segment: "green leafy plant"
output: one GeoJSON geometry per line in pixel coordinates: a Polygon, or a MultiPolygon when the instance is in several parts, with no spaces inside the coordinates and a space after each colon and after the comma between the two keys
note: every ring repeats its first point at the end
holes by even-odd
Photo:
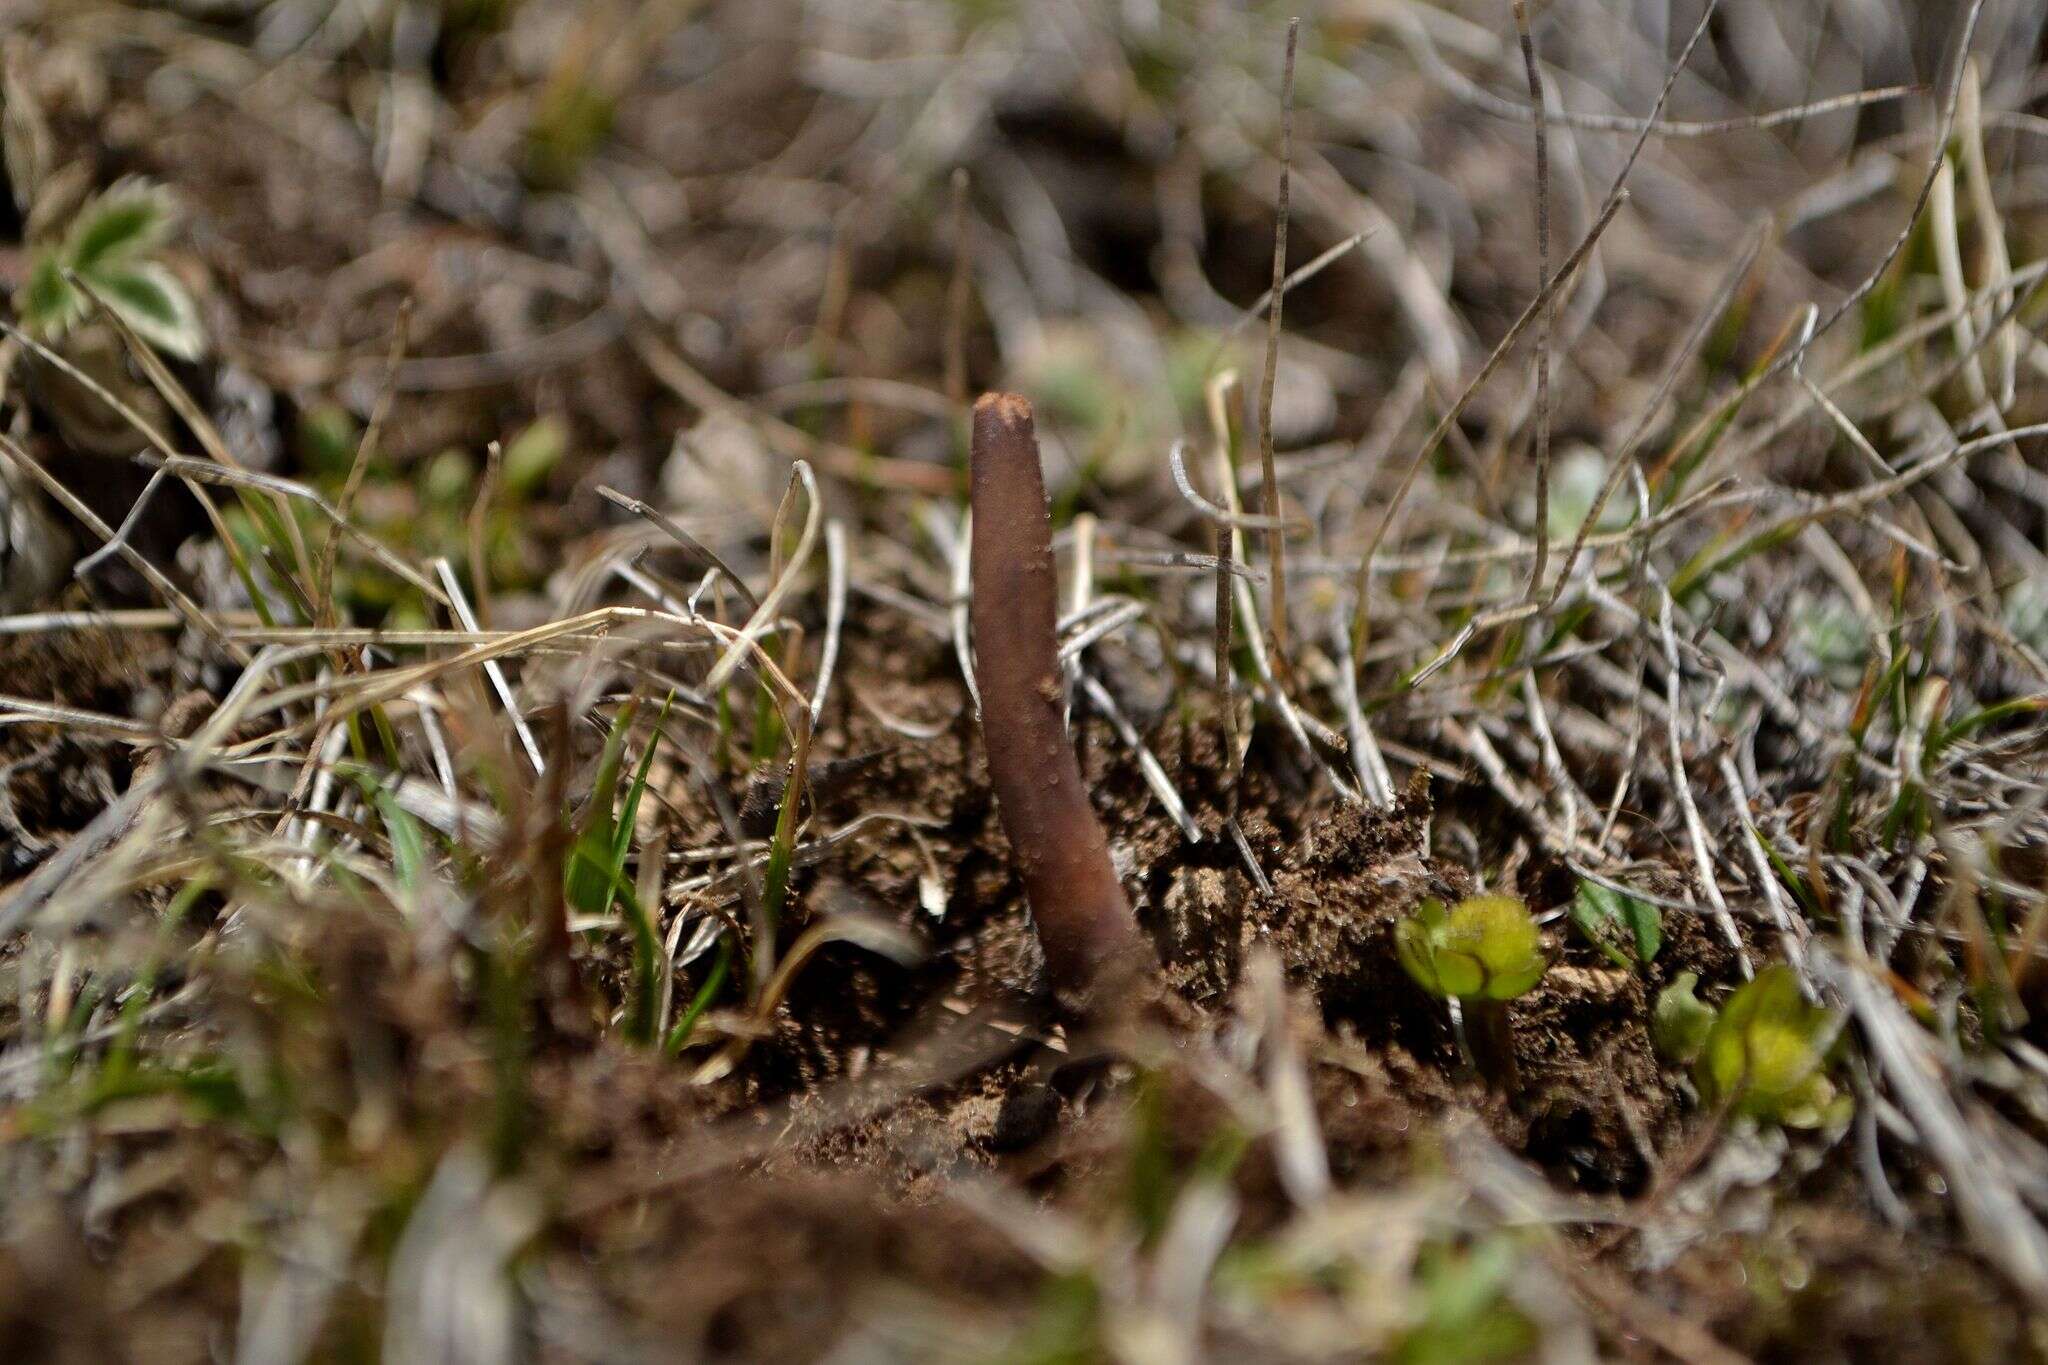
{"type": "Polygon", "coordinates": [[[1438,997],[1504,1002],[1529,992],[1548,968],[1538,926],[1520,898],[1508,895],[1484,895],[1468,898],[1447,909],[1440,899],[1425,900],[1414,916],[1396,926],[1396,945],[1402,965],[1419,985],[1438,997]]]}
{"type": "Polygon", "coordinates": [[[153,347],[179,359],[194,360],[205,351],[205,339],[194,303],[178,278],[156,257],[176,226],[176,206],[167,191],[146,179],[133,177],[120,181],[78,209],[61,235],[33,245],[28,278],[14,298],[17,312],[31,330],[50,340],[59,339],[87,315],[94,294],[153,347]]]}
{"type": "MultiPolygon", "coordinates": [[[[508,436],[496,480],[486,480],[483,462],[471,451],[449,446],[413,465],[401,465],[375,452],[367,459],[350,509],[353,522],[374,538],[405,547],[416,557],[443,556],[464,569],[479,568],[490,593],[522,592],[538,584],[549,569],[533,527],[548,477],[571,450],[569,428],[560,418],[544,415],[508,436]]],[[[355,621],[395,627],[424,626],[431,617],[416,588],[380,564],[359,562],[337,565],[333,589],[338,609],[355,621]]],[[[312,485],[331,499],[345,491],[363,430],[346,410],[334,405],[312,405],[300,414],[293,438],[312,485]]],[[[300,511],[308,535],[328,529],[308,511],[300,511]]]]}
{"type": "Polygon", "coordinates": [[[1871,642],[1863,618],[1853,609],[1832,599],[1803,602],[1792,615],[1792,640],[1804,656],[1836,686],[1843,689],[1853,689],[1857,684],[1871,649],[1871,642]]]}
{"type": "Polygon", "coordinates": [[[1652,1040],[1659,1053],[1675,1063],[1690,1064],[1696,1061],[1704,1050],[1718,1014],[1713,1007],[1697,998],[1698,973],[1687,971],[1681,973],[1659,993],[1654,1005],[1651,1024],[1652,1040]]]}
{"type": "Polygon", "coordinates": [[[1568,913],[1575,927],[1616,966],[1624,969],[1651,962],[1663,946],[1661,916],[1653,904],[1588,880],[1582,880],[1568,913]]]}
{"type": "MultiPolygon", "coordinates": [[[[1838,1091],[1827,1075],[1833,1046],[1841,1028],[1841,1015],[1807,1001],[1794,970],[1781,964],[1768,967],[1736,991],[1706,1026],[1696,1054],[1695,1077],[1706,1102],[1758,1121],[1802,1128],[1827,1127],[1845,1120],[1852,1106],[1851,1097],[1838,1091]]],[[[1681,977],[1659,997],[1658,1015],[1667,1013],[1666,997],[1672,997],[1669,1013],[1691,1015],[1674,1040],[1680,1043],[1701,1028],[1695,1009],[1711,1009],[1695,1001],[1685,1006],[1692,983],[1681,977]],[[1671,996],[1682,984],[1686,987],[1684,998],[1671,996]]]]}
{"type": "Polygon", "coordinates": [[[1430,995],[1460,1001],[1474,1062],[1492,1083],[1512,1090],[1517,1077],[1506,1003],[1531,991],[1549,967],[1539,926],[1523,901],[1516,896],[1495,894],[1470,897],[1447,909],[1442,901],[1431,897],[1395,929],[1396,954],[1407,973],[1430,995]]]}
{"type": "Polygon", "coordinates": [[[585,822],[574,843],[565,873],[565,893],[570,903],[586,914],[607,915],[615,902],[623,905],[634,940],[634,994],[627,1020],[627,1033],[636,1043],[654,1040],[656,999],[660,986],[659,945],[653,907],[642,903],[624,869],[630,855],[635,824],[673,698],[670,693],[654,723],[653,733],[619,803],[625,748],[639,704],[635,700],[621,709],[611,726],[602,751],[585,822]]]}
{"type": "Polygon", "coordinates": [[[559,416],[543,415],[509,440],[503,448],[502,478],[505,491],[520,499],[539,497],[550,474],[561,462],[569,447],[570,433],[567,423],[559,416]]]}

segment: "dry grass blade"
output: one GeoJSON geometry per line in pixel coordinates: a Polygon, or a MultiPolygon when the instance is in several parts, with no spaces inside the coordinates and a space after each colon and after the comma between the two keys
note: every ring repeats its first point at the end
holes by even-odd
{"type": "Polygon", "coordinates": [[[1288,218],[1293,149],[1293,119],[1295,62],[1300,23],[1299,18],[1289,20],[1282,82],[1281,139],[1281,164],[1275,221],[1272,272],[1264,363],[1259,399],[1260,453],[1265,515],[1270,528],[1267,539],[1271,574],[1269,624],[1272,646],[1283,676],[1288,672],[1287,592],[1285,566],[1285,534],[1281,527],[1280,504],[1281,491],[1276,473],[1272,416],[1285,292],[1288,218]]]}
{"type": "Polygon", "coordinates": [[[760,600],[742,578],[723,561],[717,554],[681,528],[673,519],[643,500],[630,497],[608,486],[600,485],[596,491],[608,501],[631,514],[648,520],[679,545],[701,566],[715,569],[742,599],[750,614],[758,614],[761,608],[760,600]]]}
{"type": "Polygon", "coordinates": [[[1900,1102],[1954,1190],[1957,1209],[1983,1247],[2034,1304],[2048,1303],[2048,1235],[2000,1173],[2000,1164],[1973,1135],[1942,1080],[1943,1068],[1926,1055],[1928,1046],[1924,1032],[1913,1025],[1887,990],[1882,990],[1865,964],[1830,959],[1833,982],[1847,999],[1880,1067],[1893,1085],[1900,1102]]]}
{"type": "MultiPolygon", "coordinates": [[[[738,631],[708,675],[704,684],[707,691],[717,692],[743,663],[747,652],[774,621],[783,603],[792,592],[814,549],[822,521],[822,502],[816,481],[807,462],[795,461],[784,501],[785,506],[800,486],[806,495],[805,517],[795,550],[769,587],[767,594],[756,603],[746,624],[738,631]]],[[[784,518],[779,510],[775,523],[779,526],[784,518]]]]}
{"type": "MultiPolygon", "coordinates": [[[[1548,557],[1551,454],[1550,371],[1554,305],[1547,303],[1537,323],[1536,358],[1535,502],[1533,524],[1535,543],[1528,594],[1533,601],[1543,580],[1548,557]]],[[[1537,254],[1537,294],[1547,293],[1550,262],[1550,197],[1549,146],[1545,95],[1534,42],[1524,0],[1511,0],[1534,115],[1535,197],[1535,227],[1537,254]]]]}
{"type": "Polygon", "coordinates": [[[246,663],[250,657],[247,651],[228,639],[199,605],[50,473],[41,464],[11,440],[0,435],[0,452],[105,543],[116,547],[123,559],[136,569],[180,616],[233,658],[246,663]]]}
{"type": "Polygon", "coordinates": [[[970,235],[969,202],[970,177],[966,168],[955,168],[951,179],[952,199],[953,258],[948,288],[946,319],[944,392],[950,409],[956,413],[966,408],[968,397],[966,348],[972,280],[972,252],[970,235]]]}
{"type": "MultiPolygon", "coordinates": [[[[378,445],[394,401],[396,372],[404,356],[411,326],[412,303],[409,298],[401,304],[375,406],[355,452],[342,489],[335,502],[336,521],[346,523],[365,474],[378,451],[378,445]]],[[[341,537],[338,531],[330,533],[322,550],[314,594],[315,603],[321,614],[317,624],[332,625],[340,623],[333,604],[333,578],[341,537]]]]}
{"type": "MultiPolygon", "coordinates": [[[[1925,211],[1947,157],[1947,148],[1956,124],[1972,42],[1985,8],[1985,0],[1969,0],[1955,26],[1947,63],[1954,71],[1947,81],[1939,126],[1928,168],[1905,222],[1869,273],[1827,312],[1807,344],[1828,333],[1873,292],[1909,241],[1925,211]]],[[[1804,348],[1782,354],[1769,368],[1769,377],[1782,372],[1804,348]]]]}
{"type": "Polygon", "coordinates": [[[135,459],[146,468],[159,469],[194,482],[255,489],[277,498],[303,501],[327,519],[339,534],[359,546],[380,567],[387,569],[439,605],[449,605],[442,588],[384,544],[348,520],[337,507],[308,485],[289,479],[179,455],[158,458],[140,455],[135,459]]]}
{"type": "Polygon", "coordinates": [[[768,416],[720,390],[649,329],[632,329],[627,333],[647,367],[677,394],[703,410],[734,416],[761,431],[770,445],[787,458],[813,460],[829,474],[857,483],[943,495],[955,491],[958,480],[952,469],[871,455],[814,439],[795,426],[768,416]]]}

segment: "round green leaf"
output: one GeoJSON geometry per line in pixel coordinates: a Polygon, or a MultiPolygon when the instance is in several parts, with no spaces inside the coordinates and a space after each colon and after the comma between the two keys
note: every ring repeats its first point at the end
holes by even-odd
{"type": "Polygon", "coordinates": [[[1825,1075],[1827,1052],[1840,1021],[1834,1013],[1807,1002],[1793,969],[1779,963],[1764,970],[1732,996],[1709,1032],[1696,1071],[1702,1090],[1711,1101],[1732,1103],[1737,1112],[1768,1121],[1806,1126],[1824,1121],[1837,1111],[1834,1088],[1825,1075]]]}
{"type": "Polygon", "coordinates": [[[1440,997],[1446,994],[1436,972],[1433,949],[1427,925],[1418,918],[1409,918],[1396,923],[1394,934],[1397,957],[1404,969],[1424,991],[1440,997]]]}
{"type": "Polygon", "coordinates": [[[1702,1054],[1717,1017],[1713,1007],[1697,999],[1695,992],[1698,980],[1697,973],[1688,971],[1682,973],[1659,993],[1654,1006],[1651,1029],[1654,1045],[1663,1056],[1679,1064],[1692,1063],[1702,1054]]]}
{"type": "Polygon", "coordinates": [[[1469,898],[1452,909],[1444,941],[1445,947],[1477,960],[1480,978],[1471,988],[1458,991],[1459,995],[1481,995],[1494,1000],[1509,1000],[1529,991],[1549,966],[1543,952],[1540,929],[1524,903],[1517,896],[1487,895],[1469,898]]]}
{"type": "Polygon", "coordinates": [[[1431,994],[1469,999],[1509,1000],[1526,993],[1539,981],[1549,964],[1544,954],[1539,927],[1520,898],[1503,895],[1471,897],[1448,910],[1435,898],[1423,903],[1412,918],[1396,927],[1396,951],[1408,973],[1431,994]]]}
{"type": "Polygon", "coordinates": [[[1483,991],[1487,980],[1484,964],[1476,953],[1454,946],[1439,944],[1436,950],[1435,967],[1444,994],[1464,998],[1479,996],[1483,991]]]}

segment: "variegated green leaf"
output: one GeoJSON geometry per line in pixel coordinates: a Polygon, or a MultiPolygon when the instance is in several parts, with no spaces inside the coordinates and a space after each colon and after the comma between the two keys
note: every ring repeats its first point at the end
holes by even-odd
{"type": "Polygon", "coordinates": [[[144,180],[133,178],[121,181],[80,209],[67,234],[62,256],[65,264],[82,274],[92,275],[124,262],[133,261],[165,243],[177,217],[170,196],[162,188],[144,180]]]}
{"type": "Polygon", "coordinates": [[[18,314],[31,330],[47,337],[59,336],[80,318],[85,302],[82,295],[63,278],[60,265],[54,256],[44,255],[33,260],[28,280],[16,294],[15,305],[18,314]]]}
{"type": "Polygon", "coordinates": [[[155,262],[140,262],[114,270],[92,273],[91,284],[138,334],[160,351],[180,359],[194,360],[205,351],[205,339],[195,305],[181,283],[163,266],[155,262]]]}

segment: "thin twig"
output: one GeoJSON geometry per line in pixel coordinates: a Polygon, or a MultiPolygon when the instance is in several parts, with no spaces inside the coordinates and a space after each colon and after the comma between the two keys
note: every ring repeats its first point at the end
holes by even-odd
{"type": "Polygon", "coordinates": [[[968,200],[970,185],[969,172],[964,166],[953,170],[951,180],[952,202],[953,258],[947,293],[946,331],[943,344],[945,393],[952,411],[958,413],[965,409],[968,399],[966,345],[972,276],[972,250],[969,228],[968,200]]]}
{"type": "Polygon", "coordinates": [[[596,491],[608,501],[626,511],[649,521],[676,542],[687,554],[701,565],[716,570],[734,589],[746,606],[750,615],[760,612],[760,601],[743,579],[713,551],[683,529],[669,516],[643,500],[626,495],[607,485],[600,485],[596,491]]]}
{"type": "Polygon", "coordinates": [[[1354,652],[1362,651],[1370,610],[1370,581],[1372,560],[1422,467],[1478,391],[1491,376],[1533,320],[1577,271],[1627,198],[1625,192],[1609,203],[1542,293],[1532,300],[1494,349],[1488,359],[1420,445],[1387,504],[1360,558],[1355,577],[1355,602],[1352,632],[1354,652]]]}
{"type": "Polygon", "coordinates": [[[104,542],[117,545],[124,560],[134,567],[181,617],[236,660],[245,664],[252,658],[247,651],[229,639],[196,602],[151,563],[92,510],[12,440],[0,434],[0,452],[36,481],[43,489],[104,542]]]}

